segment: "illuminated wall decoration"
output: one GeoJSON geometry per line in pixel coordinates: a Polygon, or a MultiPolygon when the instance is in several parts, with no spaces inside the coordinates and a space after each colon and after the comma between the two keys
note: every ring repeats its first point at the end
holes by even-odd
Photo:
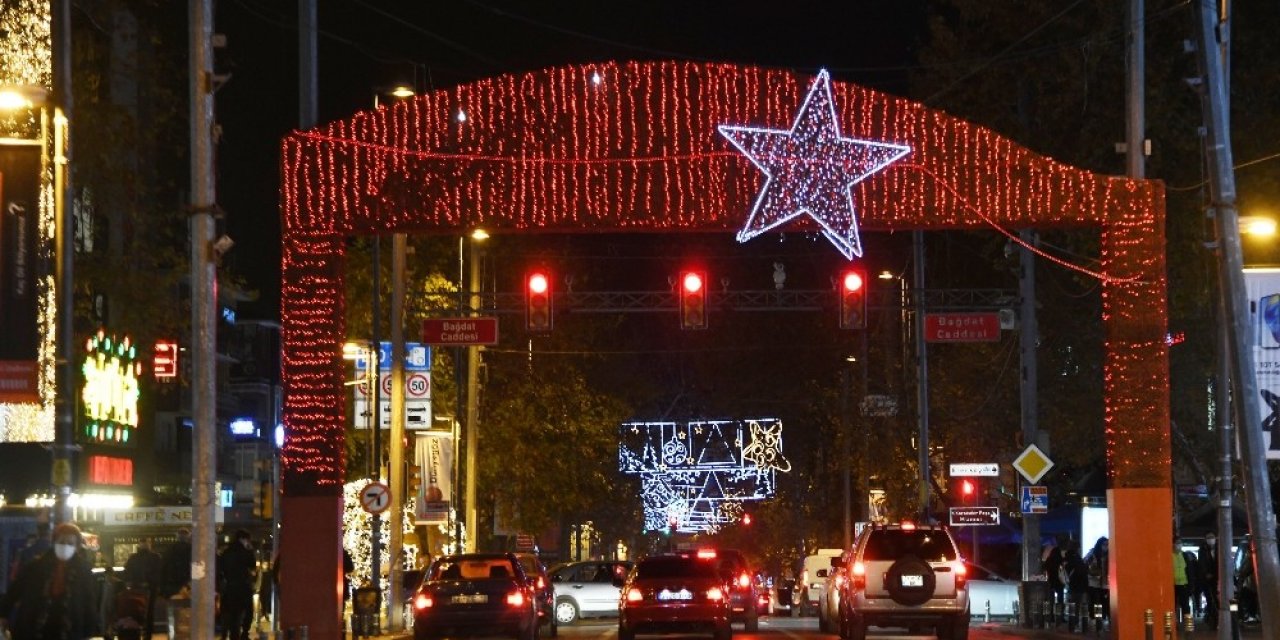
{"type": "MultiPolygon", "coordinates": [[[[372,480],[366,478],[347,483],[343,486],[342,545],[352,556],[354,571],[350,578],[353,585],[358,587],[369,582],[372,574],[372,515],[363,509],[359,497],[359,491],[372,480]]],[[[389,569],[391,560],[389,553],[390,540],[389,513],[381,519],[380,566],[384,573],[389,569]]],[[[414,501],[411,497],[403,507],[403,532],[408,540],[414,540],[414,501]]],[[[407,541],[402,550],[406,569],[416,566],[419,547],[407,541]]],[[[384,601],[388,596],[389,584],[387,574],[383,573],[380,580],[384,601]]]]}
{"type": "Polygon", "coordinates": [[[743,502],[761,500],[771,497],[776,493],[776,473],[789,472],[791,467],[782,452],[782,423],[775,419],[748,419],[687,422],[624,423],[620,429],[619,467],[622,472],[641,476],[646,530],[666,530],[673,521],[682,532],[708,532],[739,519],[743,502]]]}
{"type": "MultiPolygon", "coordinates": [[[[39,402],[0,402],[0,442],[49,442],[54,440],[55,292],[53,274],[40,274],[34,284],[38,299],[35,321],[37,329],[37,352],[35,356],[39,402]]],[[[50,3],[46,0],[16,0],[0,4],[0,31],[6,35],[0,39],[0,85],[47,88],[52,86],[50,3]]],[[[54,240],[53,179],[51,158],[58,153],[52,136],[42,137],[42,126],[48,127],[47,113],[38,108],[0,111],[0,138],[15,140],[20,144],[34,144],[41,152],[39,175],[38,232],[36,249],[29,259],[47,262],[52,259],[54,240]]]]}
{"type": "Polygon", "coordinates": [[[142,372],[142,365],[138,358],[137,349],[127,336],[123,338],[108,336],[101,330],[86,341],[81,372],[84,383],[81,392],[83,439],[96,442],[122,444],[128,443],[138,426],[139,379],[142,372]]]}
{"type": "MultiPolygon", "coordinates": [[[[506,232],[738,232],[764,189],[767,175],[719,132],[724,123],[748,124],[765,131],[794,128],[815,85],[834,110],[835,128],[814,128],[843,139],[877,141],[909,147],[910,153],[849,187],[859,231],[992,229],[1017,242],[1020,228],[1094,227],[1102,230],[1098,271],[1041,250],[1036,255],[1101,280],[1106,341],[1104,416],[1112,487],[1170,487],[1170,463],[1163,186],[1158,182],[1095,174],[1042,157],[984,128],[906,100],[847,83],[821,81],[785,70],[716,63],[662,61],[574,65],[500,76],[426,94],[290,136],[282,142],[283,319],[286,441],[282,451],[286,495],[337,495],[344,470],[342,375],[344,236],[394,232],[456,232],[477,227],[506,232]]],[[[788,230],[822,232],[824,227],[808,215],[789,221],[788,230]]]]}

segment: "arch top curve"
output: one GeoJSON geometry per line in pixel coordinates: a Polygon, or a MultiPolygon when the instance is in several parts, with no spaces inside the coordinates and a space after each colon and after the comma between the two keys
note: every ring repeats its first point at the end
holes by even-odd
{"type": "MultiPolygon", "coordinates": [[[[498,230],[566,232],[617,231],[733,231],[743,227],[770,177],[724,134],[722,127],[790,130],[818,76],[737,64],[659,61],[580,64],[499,76],[433,92],[287,136],[282,143],[282,213],[286,230],[314,233],[444,232],[481,226],[498,230]]],[[[911,101],[848,83],[831,81],[830,92],[836,127],[843,138],[906,147],[906,155],[849,186],[854,223],[864,229],[1095,226],[1132,216],[1146,217],[1163,206],[1160,183],[1095,174],[1037,154],[990,130],[911,101]]],[[[777,230],[821,230],[811,218],[800,218],[777,230]]]]}

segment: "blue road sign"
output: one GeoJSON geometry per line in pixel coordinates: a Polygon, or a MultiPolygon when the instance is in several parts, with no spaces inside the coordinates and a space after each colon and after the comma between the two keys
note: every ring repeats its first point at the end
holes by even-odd
{"type": "Polygon", "coordinates": [[[1025,514],[1038,514],[1047,513],[1048,509],[1048,494],[1047,487],[1036,485],[1025,485],[1021,487],[1021,512],[1025,514]]]}
{"type": "MultiPolygon", "coordinates": [[[[429,345],[411,342],[405,344],[405,371],[431,371],[431,354],[429,345]]],[[[383,340],[380,344],[380,371],[391,371],[391,343],[383,340]]],[[[365,358],[356,358],[355,367],[357,371],[363,371],[366,365],[365,358]]]]}

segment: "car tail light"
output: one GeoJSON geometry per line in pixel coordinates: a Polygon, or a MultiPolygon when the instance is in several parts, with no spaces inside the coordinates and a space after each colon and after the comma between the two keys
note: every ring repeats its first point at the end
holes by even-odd
{"type": "Polygon", "coordinates": [[[523,591],[516,591],[509,593],[506,597],[506,604],[517,607],[525,605],[525,597],[523,591]]]}
{"type": "Polygon", "coordinates": [[[750,575],[744,572],[738,577],[737,582],[737,586],[741,588],[747,588],[751,586],[751,580],[750,575]]]}
{"type": "Polygon", "coordinates": [[[967,568],[963,562],[957,562],[954,569],[955,579],[955,584],[956,588],[963,588],[967,580],[967,568]]]}
{"type": "Polygon", "coordinates": [[[717,557],[717,552],[713,549],[699,549],[696,554],[696,557],[700,559],[713,559],[717,557]]]}
{"type": "Polygon", "coordinates": [[[707,600],[715,602],[719,602],[724,600],[724,592],[720,588],[714,587],[707,591],[707,600]]]}
{"type": "Polygon", "coordinates": [[[900,525],[901,529],[908,531],[915,530],[916,526],[913,522],[902,522],[900,525]]]}
{"type": "Polygon", "coordinates": [[[859,561],[853,564],[850,571],[851,588],[861,588],[865,586],[866,566],[863,562],[859,561]]]}
{"type": "Polygon", "coordinates": [[[640,589],[633,587],[627,591],[626,598],[627,602],[638,602],[643,600],[643,595],[640,589]]]}
{"type": "Polygon", "coordinates": [[[429,594],[423,593],[416,594],[414,601],[414,608],[417,610],[424,610],[432,607],[434,603],[432,598],[429,594]]]}
{"type": "Polygon", "coordinates": [[[767,604],[769,601],[769,596],[763,594],[759,596],[758,601],[761,604],[767,604]]]}
{"type": "Polygon", "coordinates": [[[543,577],[539,576],[536,581],[536,588],[539,590],[545,589],[546,583],[543,577]]]}

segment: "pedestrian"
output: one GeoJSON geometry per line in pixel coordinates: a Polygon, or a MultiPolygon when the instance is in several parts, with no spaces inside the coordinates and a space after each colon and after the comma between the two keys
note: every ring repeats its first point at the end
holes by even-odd
{"type": "Polygon", "coordinates": [[[154,633],[154,603],[160,588],[160,582],[162,574],[163,561],[160,555],[152,549],[152,538],[144,537],[140,541],[136,550],[127,560],[124,569],[124,580],[127,589],[142,591],[146,595],[145,620],[138,620],[143,625],[147,639],[154,633]]]}
{"type": "Polygon", "coordinates": [[[257,565],[256,556],[248,532],[242,529],[236,531],[233,539],[217,558],[217,580],[222,616],[222,638],[233,640],[249,640],[249,631],[253,621],[253,596],[255,589],[257,574],[257,565]]]}
{"type": "Polygon", "coordinates": [[[1088,573],[1089,599],[1089,608],[1092,609],[1097,606],[1101,606],[1101,614],[1104,619],[1109,619],[1109,541],[1106,535],[1098,538],[1094,546],[1084,559],[1088,573]]]}
{"type": "Polygon", "coordinates": [[[1201,567],[1194,553],[1185,549],[1180,545],[1181,553],[1186,564],[1188,612],[1194,617],[1199,616],[1201,606],[1199,597],[1200,591],[1200,584],[1203,580],[1201,567]]]}
{"type": "Polygon", "coordinates": [[[11,562],[9,580],[10,584],[15,580],[22,565],[36,560],[51,548],[51,524],[46,520],[37,522],[36,533],[28,537],[24,547],[16,553],[11,562]]]}
{"type": "MultiPolygon", "coordinates": [[[[1080,546],[1077,540],[1071,540],[1064,556],[1064,568],[1069,600],[1076,612],[1083,626],[1087,625],[1088,613],[1089,574],[1087,566],[1080,554],[1080,546]]],[[[1075,630],[1074,622],[1069,619],[1071,623],[1071,631],[1075,630]]]]}
{"type": "Polygon", "coordinates": [[[1199,597],[1203,597],[1205,603],[1204,620],[1211,628],[1216,629],[1217,625],[1219,577],[1217,538],[1214,531],[1209,531],[1198,549],[1198,557],[1201,574],[1201,579],[1198,586],[1200,592],[1199,597]]]}
{"type": "Polygon", "coordinates": [[[1175,539],[1172,552],[1173,572],[1174,601],[1176,621],[1181,622],[1188,613],[1189,594],[1186,562],[1179,545],[1175,539]]]}
{"type": "Polygon", "coordinates": [[[21,568],[15,582],[0,600],[0,629],[8,629],[13,640],[81,640],[100,635],[94,584],[87,552],[82,547],[82,536],[79,528],[70,522],[59,525],[52,530],[52,549],[21,568]]]}
{"type": "Polygon", "coordinates": [[[1065,603],[1064,597],[1063,566],[1064,557],[1061,548],[1052,542],[1045,546],[1042,552],[1042,567],[1046,574],[1051,596],[1052,603],[1061,605],[1065,603]]]}
{"type": "Polygon", "coordinates": [[[177,540],[167,548],[162,558],[161,596],[172,597],[188,586],[191,578],[190,571],[192,556],[192,548],[190,540],[190,531],[184,527],[177,530],[177,540]]]}

